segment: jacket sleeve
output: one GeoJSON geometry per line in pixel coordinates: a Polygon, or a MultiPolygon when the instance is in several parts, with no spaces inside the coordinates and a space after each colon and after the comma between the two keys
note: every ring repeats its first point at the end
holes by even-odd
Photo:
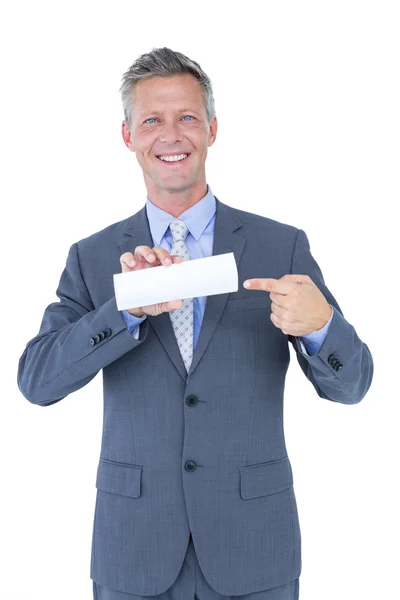
{"type": "Polygon", "coordinates": [[[80,271],[77,242],[70,247],[65,267],[62,273],[56,293],[60,300],[47,306],[37,335],[28,342],[22,355],[19,360],[17,377],[18,387],[26,399],[35,404],[45,406],[53,404],[61,400],[69,394],[81,388],[91,381],[100,370],[139,345],[147,338],[148,318],[141,324],[139,340],[135,338],[129,331],[113,296],[100,307],[95,309],[80,271]]]}
{"type": "Polygon", "coordinates": [[[342,311],[336,300],[326,285],[320,268],[310,252],[310,246],[307,236],[303,230],[299,229],[297,235],[293,252],[291,274],[307,274],[322,293],[333,309],[332,319],[326,336],[317,353],[312,356],[305,352],[300,337],[289,336],[290,341],[296,351],[297,359],[304,373],[312,384],[321,398],[346,404],[356,404],[363,399],[370,387],[372,381],[374,365],[371,353],[367,345],[360,340],[353,326],[345,319],[342,311]]]}

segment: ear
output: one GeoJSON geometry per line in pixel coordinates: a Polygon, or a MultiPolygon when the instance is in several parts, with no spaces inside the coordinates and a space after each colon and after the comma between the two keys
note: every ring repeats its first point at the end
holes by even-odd
{"type": "Polygon", "coordinates": [[[210,124],[210,128],[208,140],[208,147],[212,146],[215,141],[217,134],[218,125],[217,118],[218,117],[214,116],[210,124]]]}
{"type": "Polygon", "coordinates": [[[125,120],[122,122],[121,131],[123,140],[126,146],[133,152],[135,152],[135,148],[132,142],[131,137],[131,132],[125,120]]]}

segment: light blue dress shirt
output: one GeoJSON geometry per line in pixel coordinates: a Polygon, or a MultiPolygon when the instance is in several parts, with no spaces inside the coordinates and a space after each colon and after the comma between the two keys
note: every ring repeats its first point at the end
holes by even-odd
{"type": "MultiPolygon", "coordinates": [[[[214,232],[214,226],[216,215],[216,201],[208,184],[206,195],[194,205],[178,216],[186,225],[189,231],[186,239],[186,243],[189,250],[191,259],[202,258],[212,256],[214,232]]],[[[146,195],[146,210],[154,246],[161,246],[170,253],[172,246],[173,239],[169,224],[175,217],[153,204],[146,195]]],[[[307,344],[307,350],[301,342],[303,352],[313,355],[317,353],[325,338],[333,315],[333,308],[332,314],[326,325],[318,331],[302,336],[300,340],[307,344]]],[[[204,313],[207,296],[193,298],[193,328],[193,348],[196,347],[204,313]]],[[[138,318],[132,315],[125,310],[121,310],[122,314],[129,331],[138,339],[140,323],[147,317],[138,318]]]]}

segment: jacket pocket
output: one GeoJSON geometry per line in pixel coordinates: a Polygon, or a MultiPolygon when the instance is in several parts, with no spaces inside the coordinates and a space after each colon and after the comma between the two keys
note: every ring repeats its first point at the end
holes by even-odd
{"type": "Polygon", "coordinates": [[[96,485],[97,489],[115,494],[137,498],[141,495],[141,479],[143,467],[142,466],[112,461],[100,458],[97,472],[96,485]]]}
{"type": "Polygon", "coordinates": [[[288,456],[284,458],[272,461],[250,465],[240,468],[240,494],[243,499],[246,499],[278,493],[288,489],[293,486],[293,477],[291,465],[288,456]]]}

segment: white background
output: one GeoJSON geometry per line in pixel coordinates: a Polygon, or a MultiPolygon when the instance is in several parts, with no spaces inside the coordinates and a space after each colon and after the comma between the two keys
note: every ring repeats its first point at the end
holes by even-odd
{"type": "Polygon", "coordinates": [[[397,207],[399,200],[399,3],[382,1],[222,2],[14,2],[4,6],[1,16],[1,163],[2,357],[0,534],[1,598],[8,600],[49,600],[92,599],[89,569],[96,475],[102,430],[102,387],[101,372],[89,385],[46,409],[29,403],[18,390],[16,379],[18,361],[28,341],[37,334],[45,307],[57,299],[55,292],[71,244],[137,212],[145,203],[146,191],[136,156],[125,148],[119,131],[123,115],[118,91],[122,74],[140,54],[165,45],[196,60],[212,79],[219,125],[217,140],[207,156],[207,181],[221,202],[305,229],[326,283],[349,321],[372,352],[375,370],[373,384],[362,402],[351,407],[320,399],[300,369],[292,346],[285,395],[285,433],[294,475],[303,541],[303,570],[300,580],[301,600],[389,600],[399,597],[399,467],[398,308],[399,296],[397,207]]]}

